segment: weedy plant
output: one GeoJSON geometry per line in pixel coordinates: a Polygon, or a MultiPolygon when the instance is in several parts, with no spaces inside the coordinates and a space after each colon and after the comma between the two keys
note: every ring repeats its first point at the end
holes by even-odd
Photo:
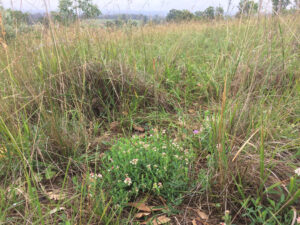
{"type": "Polygon", "coordinates": [[[281,184],[281,182],[274,184],[266,189],[263,193],[266,197],[265,201],[268,202],[263,205],[261,197],[253,198],[249,198],[245,201],[243,205],[246,211],[243,216],[251,219],[251,225],[258,224],[268,224],[272,225],[281,224],[292,224],[295,209],[291,208],[291,205],[300,203],[300,180],[297,172],[296,175],[291,177],[289,184],[285,186],[281,184]],[[271,195],[275,195],[277,200],[276,201],[272,200],[271,195]]]}
{"type": "Polygon", "coordinates": [[[120,203],[125,203],[141,194],[150,194],[162,196],[169,202],[177,205],[182,202],[182,198],[189,189],[189,172],[192,167],[193,161],[193,153],[190,149],[185,149],[177,143],[162,134],[153,133],[148,136],[143,137],[135,136],[129,139],[125,138],[121,139],[112,147],[111,151],[107,152],[103,158],[103,186],[111,195],[114,201],[120,203]]]}

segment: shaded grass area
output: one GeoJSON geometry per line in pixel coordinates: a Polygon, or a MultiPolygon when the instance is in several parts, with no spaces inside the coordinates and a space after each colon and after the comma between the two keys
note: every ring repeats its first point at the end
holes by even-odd
{"type": "Polygon", "coordinates": [[[50,26],[48,30],[40,29],[19,37],[0,50],[0,177],[0,222],[15,224],[135,224],[135,209],[128,207],[118,207],[107,189],[95,188],[96,192],[92,192],[90,173],[105,175],[101,170],[103,153],[110,150],[121,137],[131,140],[132,134],[148,136],[150,132],[165,133],[170,140],[177,142],[195,154],[187,176],[194,181],[179,195],[184,197],[179,205],[169,203],[151,192],[141,193],[129,201],[136,201],[146,197],[148,204],[157,205],[169,204],[165,213],[174,223],[189,224],[195,219],[205,222],[194,210],[201,210],[209,216],[207,223],[214,224],[224,221],[228,224],[291,224],[299,210],[299,179],[293,171],[299,167],[300,141],[299,135],[300,101],[299,70],[300,54],[299,44],[300,18],[296,14],[292,16],[202,23],[174,24],[128,28],[114,31],[84,27],[77,24],[67,27],[50,26]]]}

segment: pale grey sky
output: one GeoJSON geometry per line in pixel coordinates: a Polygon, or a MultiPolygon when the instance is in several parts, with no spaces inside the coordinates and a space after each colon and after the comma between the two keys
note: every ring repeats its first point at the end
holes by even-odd
{"type": "MultiPolygon", "coordinates": [[[[193,11],[199,10],[203,10],[210,6],[222,6],[226,12],[229,0],[94,0],[93,2],[99,6],[100,10],[106,13],[117,13],[117,12],[130,10],[131,11],[162,11],[166,12],[173,8],[178,9],[187,9],[193,11]]],[[[58,0],[2,0],[4,7],[11,7],[16,10],[31,11],[45,11],[45,1],[49,11],[57,9],[58,0]]],[[[239,1],[240,0],[232,0],[231,7],[228,13],[232,13],[236,11],[236,7],[239,1]]],[[[272,0],[265,0],[265,5],[267,4],[272,0]]]]}

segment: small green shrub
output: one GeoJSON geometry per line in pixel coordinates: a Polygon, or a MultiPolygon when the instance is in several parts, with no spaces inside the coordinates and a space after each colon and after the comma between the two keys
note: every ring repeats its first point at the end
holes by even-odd
{"type": "Polygon", "coordinates": [[[189,168],[192,163],[193,153],[189,150],[185,150],[176,143],[167,138],[165,135],[151,134],[150,136],[142,137],[134,137],[130,139],[122,139],[112,147],[111,151],[107,152],[103,158],[103,175],[103,187],[109,191],[114,201],[120,203],[125,203],[140,194],[144,193],[149,193],[161,196],[171,203],[175,204],[179,204],[185,191],[188,191],[189,185],[189,168]]]}
{"type": "Polygon", "coordinates": [[[288,206],[290,206],[293,204],[298,205],[300,200],[299,201],[300,193],[300,180],[298,177],[297,170],[295,170],[296,175],[290,178],[290,183],[286,186],[286,190],[288,190],[288,195],[286,195],[281,186],[281,182],[274,184],[266,189],[264,193],[267,197],[267,202],[263,203],[260,197],[248,199],[246,201],[244,204],[245,212],[243,216],[251,219],[251,224],[266,224],[270,225],[285,224],[291,224],[293,219],[294,214],[292,208],[288,206]],[[268,197],[268,195],[277,195],[278,197],[275,201],[268,197]]]}
{"type": "Polygon", "coordinates": [[[251,221],[250,225],[261,224],[275,225],[280,224],[291,224],[293,216],[293,212],[292,210],[287,208],[288,209],[283,210],[280,214],[276,215],[275,214],[280,208],[283,204],[285,200],[283,194],[277,203],[273,202],[272,201],[272,205],[268,206],[259,203],[261,199],[257,198],[258,199],[251,198],[250,201],[250,206],[245,209],[246,211],[247,212],[242,215],[245,217],[250,219],[251,221]]]}

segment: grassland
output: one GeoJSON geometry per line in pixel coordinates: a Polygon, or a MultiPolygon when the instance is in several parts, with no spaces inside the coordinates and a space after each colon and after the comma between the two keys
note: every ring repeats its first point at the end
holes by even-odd
{"type": "MultiPolygon", "coordinates": [[[[165,216],[171,224],[255,224],[294,224],[299,213],[300,179],[294,171],[300,167],[300,15],[291,16],[227,20],[206,23],[196,22],[161,25],[150,25],[112,30],[94,27],[84,27],[77,23],[68,27],[52,25],[48,28],[37,28],[31,33],[19,34],[17,38],[6,43],[2,42],[0,55],[0,224],[137,224],[155,216],[165,216]],[[180,192],[180,201],[172,195],[168,200],[168,191],[176,193],[176,184],[167,189],[163,198],[157,191],[138,191],[136,196],[124,198],[119,206],[108,190],[118,187],[127,190],[117,184],[113,176],[104,183],[100,180],[110,176],[102,157],[119,148],[125,151],[135,144],[134,140],[145,141],[150,133],[169,141],[192,153],[193,159],[188,165],[188,173],[175,177],[179,171],[175,169],[164,175],[188,182],[180,192]],[[142,215],[141,219],[134,218],[139,207],[131,207],[126,203],[141,201],[148,205],[163,206],[161,210],[142,215]],[[94,186],[96,173],[100,181],[94,186]],[[120,140],[126,140],[119,146],[120,140]]],[[[148,155],[147,150],[142,160],[156,160],[156,154],[148,155]]],[[[124,157],[124,166],[131,159],[124,157]]],[[[174,157],[166,149],[167,157],[174,157]]],[[[158,149],[160,144],[154,141],[158,149]]]]}

